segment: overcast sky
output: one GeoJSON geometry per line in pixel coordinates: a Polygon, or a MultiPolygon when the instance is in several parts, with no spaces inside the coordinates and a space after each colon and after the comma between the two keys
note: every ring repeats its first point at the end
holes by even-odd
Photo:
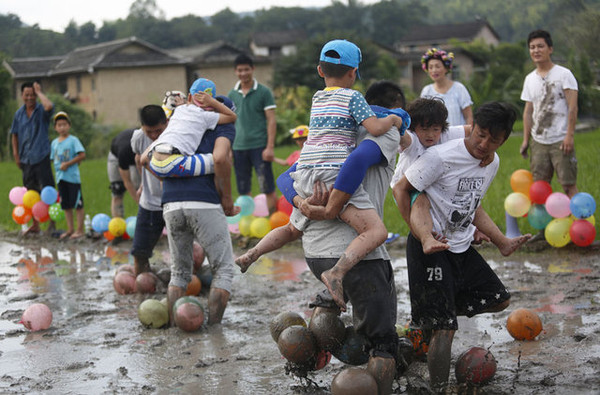
{"type": "MultiPolygon", "coordinates": [[[[90,1],[82,0],[0,0],[0,14],[16,14],[25,23],[29,25],[38,24],[40,28],[53,30],[62,33],[72,19],[79,25],[92,21],[97,28],[101,27],[104,21],[113,21],[127,16],[133,0],[94,0],[90,1]]],[[[210,16],[228,7],[234,12],[246,12],[275,6],[286,7],[322,7],[331,4],[331,0],[191,0],[155,0],[158,7],[164,11],[167,19],[190,14],[201,16],[210,16]]],[[[379,0],[360,0],[364,4],[370,4],[379,0]]]]}

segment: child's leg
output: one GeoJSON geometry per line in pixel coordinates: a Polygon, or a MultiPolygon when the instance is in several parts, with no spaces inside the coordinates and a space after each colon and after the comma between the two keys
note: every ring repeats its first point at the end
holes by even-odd
{"type": "Polygon", "coordinates": [[[369,253],[383,243],[387,237],[387,231],[380,217],[374,209],[359,209],[352,205],[349,205],[340,216],[342,220],[355,229],[358,235],[348,246],[342,256],[333,268],[321,274],[321,279],[327,287],[336,303],[343,312],[347,309],[344,300],[342,281],[345,274],[369,253]]]}
{"type": "Polygon", "coordinates": [[[190,156],[185,156],[177,154],[165,156],[166,155],[154,152],[149,167],[154,173],[160,177],[190,177],[214,173],[214,162],[212,153],[204,154],[197,154],[190,156]]]}
{"type": "Polygon", "coordinates": [[[446,250],[450,247],[447,243],[438,240],[432,235],[433,224],[430,212],[430,202],[428,198],[424,193],[419,193],[411,208],[410,219],[411,225],[410,223],[411,230],[416,238],[420,240],[425,254],[429,254],[441,251],[446,250]]]}
{"type": "Polygon", "coordinates": [[[76,208],[76,213],[77,227],[75,232],[71,235],[71,239],[75,239],[84,236],[84,209],[82,208],[78,208],[77,210],[76,208]]]}
{"type": "Polygon", "coordinates": [[[302,236],[302,232],[298,230],[289,222],[287,225],[276,228],[270,231],[266,236],[262,238],[258,244],[236,259],[235,262],[240,268],[242,273],[246,272],[250,265],[258,259],[262,255],[280,248],[288,242],[296,240],[302,236]]]}
{"type": "Polygon", "coordinates": [[[73,227],[73,209],[66,209],[64,210],[65,216],[65,221],[67,225],[67,231],[60,236],[60,240],[68,237],[72,235],[74,230],[73,227]]]}

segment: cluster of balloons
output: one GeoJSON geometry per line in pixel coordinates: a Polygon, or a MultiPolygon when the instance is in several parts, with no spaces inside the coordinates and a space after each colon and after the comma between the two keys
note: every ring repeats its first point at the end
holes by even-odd
{"type": "Polygon", "coordinates": [[[45,222],[49,220],[58,221],[64,218],[64,212],[59,204],[60,198],[58,192],[53,186],[45,186],[40,193],[34,190],[29,190],[25,187],[19,186],[14,186],[9,193],[9,199],[11,203],[15,205],[12,212],[12,217],[15,222],[20,225],[26,224],[33,218],[39,222],[45,222]]]}
{"type": "Polygon", "coordinates": [[[545,181],[534,181],[531,172],[519,168],[511,176],[510,182],[513,192],[506,197],[504,207],[507,213],[514,217],[522,217],[527,216],[529,222],[532,227],[539,230],[543,230],[547,242],[554,247],[562,247],[571,242],[579,246],[588,246],[594,241],[596,234],[594,213],[596,208],[595,200],[589,193],[581,192],[570,198],[565,194],[560,192],[553,192],[550,184],[545,181]]]}
{"type": "Polygon", "coordinates": [[[125,240],[135,237],[134,236],[136,226],[137,218],[133,216],[124,219],[120,217],[111,218],[107,214],[99,213],[92,218],[91,225],[93,231],[103,235],[106,239],[110,241],[117,237],[121,237],[125,240]]]}
{"type": "Polygon", "coordinates": [[[235,216],[227,217],[228,227],[231,233],[239,234],[249,237],[262,238],[273,229],[287,224],[292,211],[292,206],[283,196],[278,199],[277,206],[277,211],[270,215],[265,194],[259,194],[253,198],[246,195],[239,196],[233,204],[241,208],[241,212],[235,216]]]}

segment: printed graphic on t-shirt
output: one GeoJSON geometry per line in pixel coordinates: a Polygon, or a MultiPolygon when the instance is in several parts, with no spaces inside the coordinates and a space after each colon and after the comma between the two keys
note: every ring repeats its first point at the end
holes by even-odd
{"type": "Polygon", "coordinates": [[[59,162],[61,163],[69,161],[71,156],[70,155],[70,149],[68,148],[66,149],[64,149],[58,156],[59,162]]]}
{"type": "Polygon", "coordinates": [[[451,213],[449,228],[450,231],[455,231],[466,230],[471,223],[471,217],[477,208],[482,197],[482,191],[484,184],[484,177],[474,177],[472,178],[461,178],[456,192],[452,199],[452,205],[461,207],[451,213]]]}
{"type": "Polygon", "coordinates": [[[539,110],[537,120],[537,127],[535,131],[536,134],[543,134],[546,129],[551,127],[554,123],[556,114],[554,110],[557,98],[561,100],[565,99],[561,84],[554,81],[545,81],[543,94],[539,104],[539,110]]]}

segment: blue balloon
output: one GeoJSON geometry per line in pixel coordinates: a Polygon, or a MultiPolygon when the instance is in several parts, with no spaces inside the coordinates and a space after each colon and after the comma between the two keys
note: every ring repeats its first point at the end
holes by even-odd
{"type": "Polygon", "coordinates": [[[527,217],[530,224],[533,228],[540,230],[545,229],[548,223],[552,221],[553,217],[549,214],[547,212],[544,205],[537,204],[533,204],[530,209],[527,217]]]}
{"type": "Polygon", "coordinates": [[[253,198],[247,195],[240,195],[236,200],[234,204],[235,205],[240,207],[241,208],[240,217],[245,216],[252,215],[254,211],[255,207],[254,201],[253,198]]]}
{"type": "Polygon", "coordinates": [[[239,213],[233,216],[227,216],[226,219],[228,224],[236,224],[240,221],[241,217],[241,213],[239,213]]]}
{"type": "Polygon", "coordinates": [[[129,217],[126,221],[126,232],[132,239],[134,236],[137,222],[137,218],[135,217],[129,217]]]}
{"type": "Polygon", "coordinates": [[[596,204],[592,194],[581,192],[576,194],[571,198],[570,203],[570,208],[571,212],[576,218],[583,219],[587,218],[593,215],[596,209],[596,204]]]}
{"type": "Polygon", "coordinates": [[[108,225],[110,221],[111,218],[106,214],[102,213],[95,215],[92,220],[92,228],[95,232],[99,233],[103,233],[107,231],[108,231],[108,225]]]}
{"type": "Polygon", "coordinates": [[[48,205],[51,205],[57,202],[58,194],[58,193],[54,187],[50,186],[45,186],[42,190],[40,195],[43,202],[48,205]]]}

